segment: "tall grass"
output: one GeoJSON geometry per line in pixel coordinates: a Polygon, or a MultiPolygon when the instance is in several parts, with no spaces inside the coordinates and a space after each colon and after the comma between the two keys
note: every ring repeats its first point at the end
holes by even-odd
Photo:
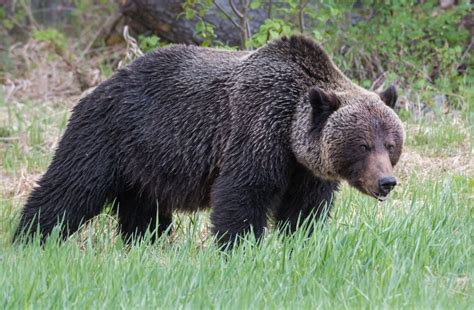
{"type": "MultiPolygon", "coordinates": [[[[315,233],[308,239],[303,229],[291,238],[270,230],[258,247],[250,237],[239,247],[225,254],[216,249],[209,236],[202,244],[199,226],[208,225],[203,215],[182,225],[176,240],[161,239],[154,245],[145,242],[124,249],[122,242],[102,225],[94,225],[61,245],[52,237],[42,249],[38,244],[14,246],[3,245],[0,259],[0,303],[7,308],[61,308],[65,307],[84,308],[209,308],[351,308],[383,307],[436,308],[467,308],[472,305],[473,247],[472,206],[467,195],[470,189],[467,179],[447,177],[438,181],[417,182],[413,179],[386,204],[378,204],[345,188],[339,198],[333,218],[324,225],[316,224],[315,233]]],[[[11,216],[12,204],[1,202],[2,218],[11,216]]]]}

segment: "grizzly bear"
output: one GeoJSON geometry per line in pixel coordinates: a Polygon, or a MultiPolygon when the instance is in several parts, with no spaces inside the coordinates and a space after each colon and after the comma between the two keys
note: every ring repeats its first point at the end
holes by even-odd
{"type": "Polygon", "coordinates": [[[175,45],[149,53],[118,72],[81,100],[75,108],[49,168],[39,181],[26,203],[14,239],[39,233],[43,241],[56,225],[60,225],[61,236],[66,237],[77,230],[81,224],[98,215],[107,203],[111,203],[118,217],[120,231],[125,241],[142,237],[147,230],[159,235],[170,228],[174,211],[194,211],[210,207],[212,230],[222,246],[230,244],[251,230],[258,239],[262,234],[270,216],[293,232],[305,219],[316,220],[329,211],[339,184],[343,180],[367,195],[383,200],[397,183],[392,171],[401,154],[403,142],[403,130],[400,120],[388,105],[393,105],[396,95],[393,87],[380,94],[368,91],[354,84],[339,70],[321,47],[311,39],[299,35],[276,40],[252,52],[234,52],[193,46],[175,45]]]}

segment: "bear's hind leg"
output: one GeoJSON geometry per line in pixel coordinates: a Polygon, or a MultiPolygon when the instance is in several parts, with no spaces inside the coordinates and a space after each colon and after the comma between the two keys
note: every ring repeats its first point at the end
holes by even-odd
{"type": "Polygon", "coordinates": [[[22,210],[19,224],[13,238],[13,242],[24,237],[30,241],[37,231],[43,243],[56,226],[60,227],[60,236],[63,240],[76,231],[80,226],[100,213],[106,203],[113,195],[114,174],[110,166],[103,164],[107,160],[91,158],[90,160],[78,163],[62,154],[60,149],[47,171],[39,181],[38,186],[34,188],[22,210]],[[97,162],[103,163],[97,166],[97,162]]]}
{"type": "Polygon", "coordinates": [[[151,240],[153,242],[166,231],[169,231],[172,221],[172,214],[163,208],[155,201],[150,198],[146,193],[142,193],[135,189],[131,189],[125,191],[118,196],[117,204],[119,221],[119,228],[123,239],[127,244],[135,240],[141,240],[149,231],[151,240]]]}
{"type": "Polygon", "coordinates": [[[99,87],[94,93],[82,99],[74,109],[66,130],[59,143],[52,161],[47,170],[31,193],[21,214],[20,222],[14,237],[14,241],[26,237],[30,240],[37,230],[43,241],[51,232],[55,226],[61,225],[61,237],[65,238],[77,230],[81,225],[101,212],[105,204],[116,196],[117,141],[115,131],[110,131],[110,123],[112,118],[114,105],[110,102],[114,96],[107,93],[102,98],[103,88],[99,87]]]}

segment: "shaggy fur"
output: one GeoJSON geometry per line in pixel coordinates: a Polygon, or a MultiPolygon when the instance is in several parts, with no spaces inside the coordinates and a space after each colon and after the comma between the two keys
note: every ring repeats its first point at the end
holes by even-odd
{"type": "MultiPolygon", "coordinates": [[[[44,239],[61,220],[64,238],[77,230],[80,225],[98,214],[107,202],[113,202],[118,214],[121,233],[127,241],[133,236],[143,236],[147,229],[161,233],[170,227],[173,211],[193,211],[212,206],[211,219],[214,233],[224,245],[251,230],[258,238],[262,235],[269,215],[273,214],[278,222],[287,223],[292,231],[307,217],[319,218],[331,205],[340,180],[353,178],[354,172],[346,165],[353,160],[354,148],[348,140],[360,137],[369,142],[380,140],[376,129],[396,142],[396,156],[392,156],[394,165],[401,151],[402,130],[397,116],[381,102],[381,96],[356,86],[339,71],[319,45],[304,37],[296,36],[275,41],[253,52],[232,52],[178,45],[158,50],[139,59],[103,83],[76,106],[50,166],[31,194],[23,210],[15,239],[25,233],[31,235],[37,228],[44,239]]],[[[373,164],[364,157],[357,160],[362,169],[373,164]]],[[[386,93],[387,100],[391,102],[393,95],[386,93]]]]}

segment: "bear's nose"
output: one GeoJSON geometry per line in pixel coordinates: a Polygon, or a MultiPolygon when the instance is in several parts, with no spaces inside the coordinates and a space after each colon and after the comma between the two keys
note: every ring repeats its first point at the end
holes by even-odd
{"type": "Polygon", "coordinates": [[[379,190],[381,194],[386,195],[396,186],[397,182],[395,177],[391,176],[387,176],[379,179],[378,184],[379,182],[379,190]]]}

